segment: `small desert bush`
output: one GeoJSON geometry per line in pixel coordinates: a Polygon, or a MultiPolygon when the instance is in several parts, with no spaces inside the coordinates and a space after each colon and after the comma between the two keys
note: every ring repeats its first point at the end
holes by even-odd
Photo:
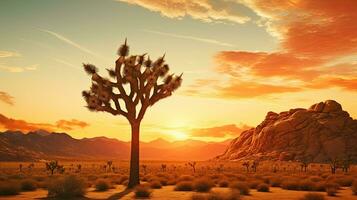
{"type": "Polygon", "coordinates": [[[151,188],[154,189],[158,189],[162,188],[161,182],[157,180],[154,180],[149,183],[151,188]]]}
{"type": "Polygon", "coordinates": [[[250,190],[246,182],[238,181],[231,183],[229,187],[232,189],[236,189],[236,190],[240,191],[240,194],[245,195],[249,195],[250,191],[250,190]]]}
{"type": "Polygon", "coordinates": [[[175,187],[174,190],[177,191],[192,191],[193,189],[193,185],[192,181],[180,181],[182,182],[178,182],[175,187]]]}
{"type": "Polygon", "coordinates": [[[80,179],[77,177],[72,175],[70,176],[66,176],[66,177],[54,180],[49,184],[48,189],[48,195],[49,197],[62,198],[67,198],[80,197],[84,196],[84,195],[86,191],[86,186],[82,179],[80,179]]]}
{"type": "Polygon", "coordinates": [[[219,187],[228,187],[229,186],[229,182],[226,180],[222,180],[218,182],[219,187]]]}
{"type": "Polygon", "coordinates": [[[35,181],[31,180],[27,179],[29,180],[23,180],[21,183],[21,190],[24,191],[33,191],[37,189],[37,185],[35,181]]]}
{"type": "Polygon", "coordinates": [[[262,183],[258,185],[256,189],[258,190],[256,191],[263,192],[269,192],[269,185],[265,183],[262,183]]]}
{"type": "Polygon", "coordinates": [[[317,193],[308,193],[306,194],[305,194],[303,198],[300,199],[302,200],[322,200],[326,199],[324,197],[324,195],[317,193]]]}
{"type": "Polygon", "coordinates": [[[315,183],[308,179],[300,181],[299,185],[299,189],[303,191],[313,191],[315,188],[315,183]]]}
{"type": "Polygon", "coordinates": [[[102,179],[100,180],[98,180],[95,184],[95,190],[98,191],[107,191],[110,187],[110,185],[106,180],[102,179]]]}
{"type": "Polygon", "coordinates": [[[5,196],[10,195],[15,195],[19,194],[20,190],[21,189],[19,184],[16,182],[10,181],[6,181],[8,182],[1,182],[0,185],[0,197],[1,195],[5,196]]]}
{"type": "Polygon", "coordinates": [[[288,190],[298,190],[300,189],[300,185],[298,180],[285,180],[287,181],[283,181],[281,185],[282,188],[288,190]]]}
{"type": "Polygon", "coordinates": [[[354,195],[357,195],[357,180],[355,180],[352,185],[351,188],[352,191],[354,195]]]}
{"type": "Polygon", "coordinates": [[[201,178],[197,180],[194,183],[194,187],[197,192],[207,192],[211,190],[211,189],[214,185],[212,181],[206,178],[201,178]]]}
{"type": "Polygon", "coordinates": [[[337,190],[335,187],[328,187],[325,189],[328,196],[336,196],[337,190]]]}
{"type": "Polygon", "coordinates": [[[350,177],[345,176],[337,178],[335,180],[336,183],[343,187],[350,187],[352,185],[353,181],[354,180],[350,177]]]}
{"type": "Polygon", "coordinates": [[[262,181],[256,180],[251,180],[253,181],[249,181],[248,184],[251,190],[252,189],[257,189],[257,186],[262,183],[262,181]]]}
{"type": "Polygon", "coordinates": [[[140,185],[136,186],[134,191],[136,199],[137,198],[148,198],[150,197],[152,192],[148,186],[146,185],[140,185]]]}

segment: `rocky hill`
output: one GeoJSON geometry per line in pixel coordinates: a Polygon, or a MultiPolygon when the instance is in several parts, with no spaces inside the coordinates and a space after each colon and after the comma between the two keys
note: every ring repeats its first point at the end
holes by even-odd
{"type": "MultiPolygon", "coordinates": [[[[65,133],[51,133],[44,131],[37,131],[26,133],[27,134],[17,131],[7,131],[0,134],[0,161],[33,161],[43,159],[120,159],[125,160],[129,159],[130,153],[130,142],[126,142],[114,139],[103,137],[76,139],[65,133]]],[[[227,144],[226,142],[221,142],[217,143],[192,140],[171,142],[162,139],[158,139],[150,142],[141,142],[140,153],[141,159],[148,160],[206,160],[224,151],[227,144]]]]}
{"type": "Polygon", "coordinates": [[[308,159],[315,162],[326,162],[332,158],[344,158],[349,157],[355,161],[357,160],[357,120],[352,119],[347,112],[343,110],[340,104],[332,100],[329,100],[312,105],[309,109],[298,108],[279,113],[272,112],[268,112],[263,122],[256,127],[245,131],[231,142],[224,154],[216,157],[219,160],[271,159],[276,160],[297,160],[308,159]]]}

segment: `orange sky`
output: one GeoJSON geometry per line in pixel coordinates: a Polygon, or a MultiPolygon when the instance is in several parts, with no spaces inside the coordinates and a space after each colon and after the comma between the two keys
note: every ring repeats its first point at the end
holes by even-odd
{"type": "Polygon", "coordinates": [[[108,66],[112,66],[116,58],[115,51],[127,36],[133,54],[147,53],[155,58],[165,53],[172,72],[184,74],[182,87],[173,95],[149,109],[142,124],[142,139],[146,141],[161,137],[171,140],[196,139],[218,141],[237,136],[242,129],[259,124],[269,110],[278,112],[297,107],[307,107],[315,103],[329,99],[336,99],[352,117],[357,118],[357,14],[355,10],[357,2],[353,0],[269,1],[201,1],[183,2],[178,0],[158,1],[151,0],[117,1],[79,1],[64,4],[59,1],[42,2],[38,0],[30,1],[0,1],[0,19],[1,30],[0,65],[0,130],[17,129],[28,131],[40,128],[52,131],[66,131],[76,138],[102,136],[114,137],[124,140],[130,140],[130,129],[124,117],[113,117],[106,113],[91,113],[84,108],[85,104],[79,93],[88,88],[90,81],[81,68],[81,63],[92,63],[98,66],[103,76],[108,66]]]}

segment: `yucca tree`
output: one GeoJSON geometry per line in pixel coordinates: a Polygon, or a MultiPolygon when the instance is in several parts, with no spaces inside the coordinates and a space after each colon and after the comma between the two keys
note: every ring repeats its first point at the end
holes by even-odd
{"type": "Polygon", "coordinates": [[[182,74],[178,76],[169,73],[169,65],[165,63],[164,56],[160,57],[155,61],[150,60],[150,57],[146,57],[146,54],[128,56],[129,52],[129,47],[125,39],[125,43],[121,45],[118,51],[118,58],[113,69],[107,69],[110,79],[104,78],[98,74],[97,67],[91,64],[83,64],[84,70],[91,76],[92,82],[90,90],[81,92],[87,104],[87,108],[91,111],[107,112],[115,116],[124,116],[130,124],[132,137],[131,146],[130,174],[128,187],[131,188],[139,184],[139,146],[140,124],[148,108],[162,99],[171,96],[174,91],[180,87],[182,80],[182,74]]]}

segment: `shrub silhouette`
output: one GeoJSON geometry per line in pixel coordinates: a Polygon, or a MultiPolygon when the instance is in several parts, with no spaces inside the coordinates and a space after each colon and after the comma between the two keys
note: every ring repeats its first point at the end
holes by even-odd
{"type": "Polygon", "coordinates": [[[24,191],[33,191],[37,189],[37,186],[35,181],[31,180],[23,180],[21,183],[21,190],[24,191]]]}
{"type": "Polygon", "coordinates": [[[206,178],[201,178],[197,180],[195,180],[194,185],[195,190],[198,192],[209,192],[214,185],[212,181],[206,178]]]}
{"type": "Polygon", "coordinates": [[[11,195],[15,195],[19,194],[20,190],[21,189],[19,184],[16,182],[11,181],[8,181],[4,182],[0,182],[0,195],[7,196],[11,195]]]}
{"type": "Polygon", "coordinates": [[[175,187],[174,190],[177,191],[192,191],[194,188],[192,181],[181,181],[183,182],[178,182],[175,187]]]}
{"type": "Polygon", "coordinates": [[[71,175],[60,179],[55,180],[50,183],[48,187],[48,197],[61,198],[66,198],[83,197],[86,191],[86,186],[84,182],[82,180],[75,176],[71,175]]]}
{"type": "Polygon", "coordinates": [[[152,192],[148,186],[146,185],[138,185],[135,187],[134,194],[135,192],[135,197],[138,198],[148,198],[150,197],[152,192]]]}
{"type": "Polygon", "coordinates": [[[139,184],[140,180],[139,175],[139,148],[140,124],[148,108],[162,99],[171,96],[174,91],[180,87],[182,80],[182,73],[180,76],[168,75],[169,69],[169,65],[164,63],[165,54],[154,62],[149,58],[145,58],[146,54],[128,56],[129,48],[125,39],[125,43],[119,48],[118,53],[119,58],[116,60],[114,69],[107,69],[108,73],[112,80],[101,77],[98,73],[98,68],[91,64],[83,64],[85,71],[91,76],[92,84],[89,91],[83,91],[82,94],[87,104],[87,108],[91,111],[107,112],[115,116],[120,115],[126,117],[131,126],[132,137],[131,144],[131,149],[130,172],[128,187],[131,188],[139,184]],[[113,89],[118,89],[119,93],[115,93],[113,89]]]}
{"type": "Polygon", "coordinates": [[[232,189],[236,189],[236,190],[240,191],[240,194],[245,195],[249,195],[250,191],[249,187],[248,187],[246,182],[236,181],[238,182],[235,182],[231,183],[229,187],[232,189]]]}
{"type": "Polygon", "coordinates": [[[95,185],[95,190],[98,191],[106,191],[110,188],[110,184],[105,180],[98,180],[95,185]]]}
{"type": "Polygon", "coordinates": [[[269,192],[269,185],[264,183],[262,183],[257,186],[257,191],[262,192],[269,192]]]}

